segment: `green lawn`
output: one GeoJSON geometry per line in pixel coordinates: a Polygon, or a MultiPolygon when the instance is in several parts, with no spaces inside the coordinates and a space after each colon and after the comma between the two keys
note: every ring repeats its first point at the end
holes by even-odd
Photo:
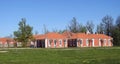
{"type": "MultiPolygon", "coordinates": [[[[108,47],[106,48],[74,48],[58,49],[3,49],[7,51],[9,52],[0,52],[0,64],[120,64],[120,47],[108,47]]],[[[1,50],[3,50],[2,48],[1,50]]]]}

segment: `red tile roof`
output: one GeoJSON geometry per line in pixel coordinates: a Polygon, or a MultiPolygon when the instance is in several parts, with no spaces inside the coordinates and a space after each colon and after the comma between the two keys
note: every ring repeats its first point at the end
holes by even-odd
{"type": "Polygon", "coordinates": [[[10,42],[14,42],[15,41],[11,38],[0,38],[0,42],[5,43],[8,41],[10,42]]]}
{"type": "Polygon", "coordinates": [[[37,35],[33,36],[37,39],[43,39],[47,38],[52,39],[64,39],[66,37],[58,33],[52,32],[49,33],[45,34],[37,35]]]}
{"type": "Polygon", "coordinates": [[[48,34],[35,35],[34,36],[35,39],[43,39],[47,38],[52,39],[67,39],[65,38],[70,39],[75,39],[79,38],[86,39],[94,39],[92,38],[97,39],[112,39],[112,37],[102,34],[93,34],[79,33],[74,33],[67,31],[62,34],[57,33],[53,32],[47,33],[48,34]]]}

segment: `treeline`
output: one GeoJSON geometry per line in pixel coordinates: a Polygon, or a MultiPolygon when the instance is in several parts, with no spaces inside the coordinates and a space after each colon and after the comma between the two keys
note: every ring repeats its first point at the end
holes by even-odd
{"type": "Polygon", "coordinates": [[[105,34],[109,36],[113,37],[113,45],[116,46],[120,46],[120,16],[116,17],[118,18],[114,20],[112,17],[112,16],[107,15],[105,16],[101,19],[101,21],[97,26],[95,31],[93,31],[95,27],[94,23],[91,21],[87,21],[86,25],[83,25],[79,23],[78,22],[76,19],[77,18],[73,18],[68,26],[68,30],[75,33],[83,32],[87,32],[88,30],[92,35],[94,32],[100,34],[105,34]]]}
{"type": "MultiPolygon", "coordinates": [[[[107,15],[105,16],[101,19],[101,21],[97,26],[95,32],[96,33],[101,34],[105,34],[109,36],[113,37],[113,45],[116,46],[120,46],[120,17],[119,15],[115,21],[112,17],[112,16],[107,15]]],[[[68,26],[68,30],[75,33],[84,32],[88,31],[93,34],[94,33],[93,29],[94,31],[95,26],[93,22],[91,21],[89,21],[85,24],[87,25],[83,25],[79,23],[78,22],[76,19],[77,18],[73,18],[71,22],[68,26]]]]}
{"type": "MultiPolygon", "coordinates": [[[[93,22],[94,21],[86,21],[88,22],[84,25],[78,22],[76,18],[74,16],[73,18],[66,28],[62,30],[55,29],[54,28],[51,32],[55,32],[62,33],[65,31],[69,31],[75,33],[81,33],[90,32],[91,34],[96,33],[101,34],[105,34],[109,36],[113,37],[113,45],[116,46],[120,46],[120,16],[118,16],[118,17],[115,21],[112,17],[112,16],[107,15],[105,16],[101,19],[101,21],[97,26],[96,28],[95,25],[93,22]],[[95,27],[96,29],[94,32],[95,27]]],[[[26,20],[27,19],[23,18],[22,19],[18,25],[19,25],[19,29],[18,30],[14,32],[14,39],[17,41],[23,42],[23,46],[26,46],[27,42],[31,41],[30,40],[34,41],[34,38],[32,37],[33,33],[32,34],[33,27],[29,26],[31,25],[26,24],[26,20]]],[[[44,29],[44,33],[46,33],[50,32],[46,27],[47,26],[43,25],[44,29]]],[[[37,30],[35,33],[36,34],[38,34],[37,30]]]]}

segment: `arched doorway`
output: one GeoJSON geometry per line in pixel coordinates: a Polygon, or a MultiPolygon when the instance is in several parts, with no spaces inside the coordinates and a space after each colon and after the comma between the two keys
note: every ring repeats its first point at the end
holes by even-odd
{"type": "Polygon", "coordinates": [[[77,47],[77,39],[68,39],[68,47],[77,47]]]}
{"type": "Polygon", "coordinates": [[[92,47],[93,44],[92,41],[93,43],[92,39],[89,39],[88,42],[88,47],[92,47]]]}
{"type": "Polygon", "coordinates": [[[45,48],[45,40],[43,39],[39,40],[37,40],[37,48],[45,48]]]}
{"type": "Polygon", "coordinates": [[[102,38],[100,41],[101,47],[105,46],[104,45],[104,40],[102,38]]]}

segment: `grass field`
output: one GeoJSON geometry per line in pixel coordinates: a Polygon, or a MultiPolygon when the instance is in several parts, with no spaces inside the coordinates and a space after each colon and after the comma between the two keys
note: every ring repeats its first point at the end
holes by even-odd
{"type": "Polygon", "coordinates": [[[0,52],[0,64],[120,64],[120,47],[108,47],[106,48],[74,48],[58,49],[1,49],[0,51],[8,51],[6,52],[0,52]]]}

